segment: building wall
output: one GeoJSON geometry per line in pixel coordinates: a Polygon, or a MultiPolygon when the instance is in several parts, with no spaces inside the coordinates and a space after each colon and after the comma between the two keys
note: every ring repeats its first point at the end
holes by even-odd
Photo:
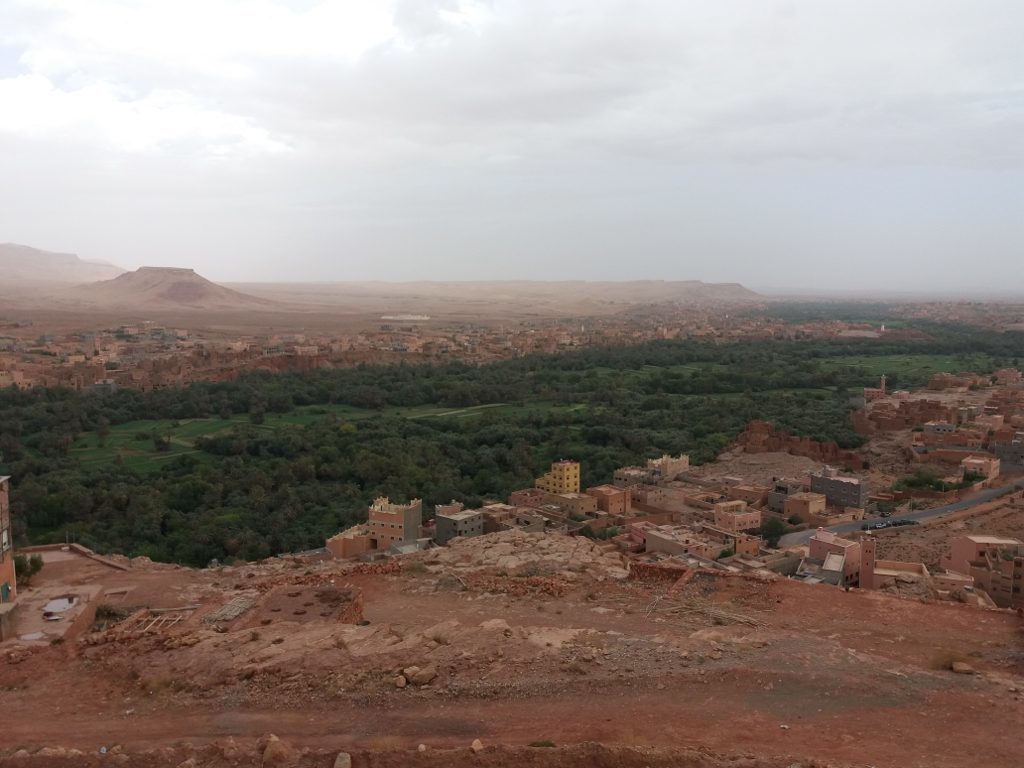
{"type": "Polygon", "coordinates": [[[989,480],[996,478],[1000,473],[1000,460],[997,458],[987,458],[972,457],[961,460],[961,467],[965,474],[973,474],[979,476],[984,479],[989,480]]]}
{"type": "Polygon", "coordinates": [[[566,513],[572,515],[586,515],[598,511],[598,504],[597,499],[587,494],[571,493],[562,493],[560,494],[547,494],[546,502],[557,506],[566,513]]]}
{"type": "Polygon", "coordinates": [[[858,479],[838,476],[831,477],[819,474],[812,474],[810,478],[810,492],[824,494],[828,504],[836,506],[864,508],[868,502],[869,490],[866,483],[862,482],[858,479]]]}
{"type": "Polygon", "coordinates": [[[843,579],[843,586],[859,586],[860,582],[862,558],[861,543],[852,542],[819,530],[809,541],[809,557],[816,559],[824,560],[826,555],[832,553],[845,555],[843,579]]]}
{"type": "Polygon", "coordinates": [[[714,523],[716,527],[733,532],[757,529],[761,524],[761,514],[759,510],[753,510],[749,509],[746,502],[741,500],[716,503],[714,507],[714,523]]]}
{"type": "Polygon", "coordinates": [[[877,564],[876,541],[872,536],[865,536],[860,541],[860,586],[867,589],[876,589],[880,587],[875,583],[874,572],[877,564]]]}
{"type": "Polygon", "coordinates": [[[377,540],[377,549],[385,549],[396,543],[410,543],[419,538],[422,524],[422,500],[416,499],[406,505],[392,504],[386,496],[376,499],[369,509],[368,525],[371,537],[377,540]]]}
{"type": "Polygon", "coordinates": [[[508,501],[509,505],[515,506],[538,507],[545,504],[548,496],[547,492],[541,490],[537,488],[527,488],[514,491],[509,495],[508,501]]]}
{"type": "Polygon", "coordinates": [[[983,537],[980,541],[971,536],[961,536],[953,540],[950,546],[950,556],[941,561],[942,568],[965,574],[969,574],[969,564],[974,561],[980,561],[986,551],[1003,547],[1009,547],[1022,545],[1018,540],[1010,538],[992,537],[983,537]]]}
{"type": "Polygon", "coordinates": [[[630,491],[609,485],[604,485],[586,489],[586,493],[597,500],[597,509],[612,515],[624,515],[630,512],[632,507],[632,495],[630,491]]]}
{"type": "Polygon", "coordinates": [[[661,479],[669,481],[676,479],[678,475],[688,471],[690,466],[688,455],[681,455],[677,457],[672,457],[666,454],[660,458],[648,460],[647,465],[648,468],[657,470],[661,476],[661,479]]]}
{"type": "Polygon", "coordinates": [[[803,522],[811,524],[814,519],[819,519],[824,514],[826,507],[826,498],[823,494],[813,493],[796,493],[785,498],[784,513],[787,518],[795,516],[803,522]]]}
{"type": "Polygon", "coordinates": [[[974,578],[968,575],[956,573],[951,571],[943,571],[933,575],[933,582],[936,589],[942,591],[951,591],[965,587],[974,587],[974,578]]]}
{"type": "Polygon", "coordinates": [[[563,460],[552,464],[548,473],[536,479],[535,485],[539,489],[552,494],[569,493],[580,493],[580,464],[576,462],[563,460]]]}
{"type": "Polygon", "coordinates": [[[17,591],[12,534],[10,520],[9,494],[10,482],[8,477],[0,477],[0,599],[4,602],[10,602],[15,600],[17,591]]]}
{"type": "Polygon", "coordinates": [[[326,540],[326,547],[333,557],[343,559],[356,558],[374,549],[374,540],[368,535],[348,535],[340,534],[326,540]]]}
{"type": "Polygon", "coordinates": [[[771,511],[780,512],[784,512],[786,500],[792,494],[803,492],[803,487],[798,481],[788,480],[776,480],[767,495],[766,505],[771,511]]]}
{"type": "Polygon", "coordinates": [[[673,555],[679,555],[692,554],[712,560],[723,548],[721,545],[712,546],[711,542],[694,538],[687,540],[681,540],[667,532],[662,532],[655,529],[649,528],[644,531],[644,541],[646,552],[661,552],[673,555]]]}
{"type": "Polygon", "coordinates": [[[1021,588],[1024,581],[1024,557],[1019,555],[1006,560],[998,554],[986,553],[981,561],[969,564],[968,575],[974,578],[975,586],[985,591],[998,607],[1017,608],[1024,607],[1024,593],[1021,588]]]}
{"type": "Polygon", "coordinates": [[[1024,545],[1018,539],[984,536],[961,536],[952,542],[949,557],[940,562],[943,568],[972,577],[977,588],[984,591],[999,607],[1024,607],[1024,555],[1024,545]]]}
{"type": "Polygon", "coordinates": [[[483,535],[484,519],[483,511],[468,515],[461,512],[457,515],[439,514],[435,515],[435,541],[442,546],[452,539],[458,537],[467,537],[483,535]]]}
{"type": "Polygon", "coordinates": [[[763,505],[767,500],[768,494],[771,489],[770,486],[747,485],[742,484],[728,488],[727,495],[730,499],[746,501],[748,505],[763,505]]]}
{"type": "Polygon", "coordinates": [[[717,526],[709,526],[703,523],[699,528],[700,532],[717,542],[721,542],[721,547],[713,553],[716,558],[726,549],[732,550],[735,555],[750,557],[756,557],[760,555],[761,538],[721,528],[717,526]]]}

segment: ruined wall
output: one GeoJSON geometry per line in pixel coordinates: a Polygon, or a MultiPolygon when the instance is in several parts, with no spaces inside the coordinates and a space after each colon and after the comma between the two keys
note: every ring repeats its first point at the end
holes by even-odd
{"type": "Polygon", "coordinates": [[[775,452],[784,452],[799,456],[803,456],[822,463],[846,466],[859,469],[862,465],[862,458],[857,451],[841,449],[835,442],[820,442],[807,438],[792,435],[767,422],[754,420],[749,423],[746,430],[738,436],[736,443],[748,453],[775,452]]]}

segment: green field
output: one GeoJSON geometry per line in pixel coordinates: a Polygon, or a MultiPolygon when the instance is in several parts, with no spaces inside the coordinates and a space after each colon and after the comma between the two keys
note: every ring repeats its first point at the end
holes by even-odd
{"type": "MultiPolygon", "coordinates": [[[[118,462],[127,467],[144,471],[155,470],[168,461],[183,455],[190,455],[202,462],[215,461],[214,457],[195,448],[195,440],[200,437],[224,434],[238,427],[270,432],[289,426],[305,427],[326,418],[352,421],[378,417],[396,417],[408,419],[477,419],[486,416],[515,418],[553,412],[567,413],[587,409],[585,404],[561,405],[545,401],[522,403],[489,403],[462,408],[428,405],[409,407],[388,407],[376,410],[338,404],[302,406],[284,414],[268,413],[260,424],[253,424],[247,416],[217,417],[177,421],[163,420],[134,421],[112,427],[103,444],[96,433],[84,433],[75,440],[68,453],[86,468],[100,468],[118,462]],[[159,449],[154,436],[166,437],[169,444],[159,449]]],[[[863,376],[865,385],[883,373],[897,378],[898,386],[921,385],[937,372],[968,370],[983,371],[991,369],[993,360],[986,354],[904,354],[820,357],[812,360],[821,372],[856,370],[858,379],[863,376]]],[[[584,377],[595,376],[601,379],[620,376],[634,382],[662,371],[677,374],[721,373],[730,371],[731,365],[701,362],[665,366],[646,365],[636,368],[615,369],[596,366],[579,373],[584,377]]],[[[663,394],[659,396],[675,402],[696,398],[730,399],[744,397],[741,392],[721,392],[712,394],[663,394]]],[[[810,386],[805,388],[786,387],[770,390],[781,393],[827,393],[835,391],[835,387],[810,386]]]]}
{"type": "Polygon", "coordinates": [[[130,422],[111,427],[103,443],[95,432],[84,433],[72,444],[69,454],[87,468],[97,468],[120,461],[124,466],[141,470],[157,469],[162,463],[183,455],[191,455],[200,461],[214,461],[213,457],[193,447],[196,438],[227,433],[238,426],[268,432],[287,426],[307,426],[331,415],[347,420],[354,420],[382,416],[395,416],[411,419],[452,418],[475,418],[487,413],[503,416],[516,416],[556,410],[566,412],[582,409],[584,405],[560,406],[550,403],[537,403],[526,405],[495,403],[456,409],[434,406],[382,409],[378,411],[343,405],[322,405],[301,407],[287,414],[267,414],[261,424],[253,424],[248,417],[194,419],[177,421],[165,420],[143,420],[130,422]],[[167,437],[170,446],[163,450],[158,449],[154,439],[157,435],[167,437]]]}
{"type": "Polygon", "coordinates": [[[985,353],[949,355],[932,354],[881,355],[877,356],[849,356],[822,358],[817,361],[826,370],[836,370],[850,367],[862,369],[872,376],[899,374],[918,374],[926,379],[938,372],[981,371],[991,370],[992,358],[985,353]]]}

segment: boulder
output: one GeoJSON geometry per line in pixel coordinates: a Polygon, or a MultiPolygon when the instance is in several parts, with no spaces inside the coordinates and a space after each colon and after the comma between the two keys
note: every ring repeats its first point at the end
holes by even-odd
{"type": "Polygon", "coordinates": [[[974,668],[965,662],[954,661],[951,666],[952,672],[959,674],[974,674],[975,672],[974,668]]]}
{"type": "Polygon", "coordinates": [[[344,752],[339,752],[335,759],[333,766],[333,768],[351,768],[352,764],[351,754],[344,752]]]}
{"type": "Polygon", "coordinates": [[[283,742],[275,735],[271,735],[267,741],[262,753],[262,764],[265,766],[282,766],[287,764],[292,761],[293,756],[291,748],[283,742]]]}
{"type": "Polygon", "coordinates": [[[437,676],[437,668],[433,665],[428,665],[421,669],[417,669],[415,673],[409,677],[409,681],[415,685],[427,685],[433,681],[437,676]]]}
{"type": "Polygon", "coordinates": [[[471,745],[471,750],[475,753],[479,753],[483,751],[484,747],[482,743],[479,739],[474,739],[471,745]]]}

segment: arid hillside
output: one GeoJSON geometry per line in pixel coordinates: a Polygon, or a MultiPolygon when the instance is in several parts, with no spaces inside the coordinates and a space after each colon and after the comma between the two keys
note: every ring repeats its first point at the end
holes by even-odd
{"type": "Polygon", "coordinates": [[[17,244],[3,243],[0,247],[0,272],[3,276],[2,286],[8,288],[27,285],[39,286],[43,285],[78,284],[112,279],[123,273],[123,269],[110,264],[84,261],[74,254],[51,252],[17,244]]]}
{"type": "Polygon", "coordinates": [[[954,768],[1017,765],[1024,756],[1024,661],[1020,617],[1013,613],[799,583],[772,576],[657,573],[632,566],[599,543],[558,536],[509,532],[456,541],[452,546],[372,565],[293,558],[196,570],[121,559],[108,562],[57,550],[45,554],[46,564],[30,590],[19,595],[26,617],[55,597],[88,599],[93,612],[46,624],[0,646],[0,680],[8,710],[0,740],[0,762],[18,755],[25,765],[215,765],[333,766],[338,752],[350,753],[353,766],[423,765],[666,766],[774,768],[798,765],[954,768]],[[935,734],[956,731],[956,740],[938,739],[935,734]]]}
{"type": "Polygon", "coordinates": [[[204,278],[191,269],[180,268],[142,267],[136,271],[123,274],[111,280],[79,286],[66,292],[64,296],[88,306],[138,308],[215,310],[228,311],[274,310],[278,305],[272,300],[252,296],[223,287],[204,278]]]}

